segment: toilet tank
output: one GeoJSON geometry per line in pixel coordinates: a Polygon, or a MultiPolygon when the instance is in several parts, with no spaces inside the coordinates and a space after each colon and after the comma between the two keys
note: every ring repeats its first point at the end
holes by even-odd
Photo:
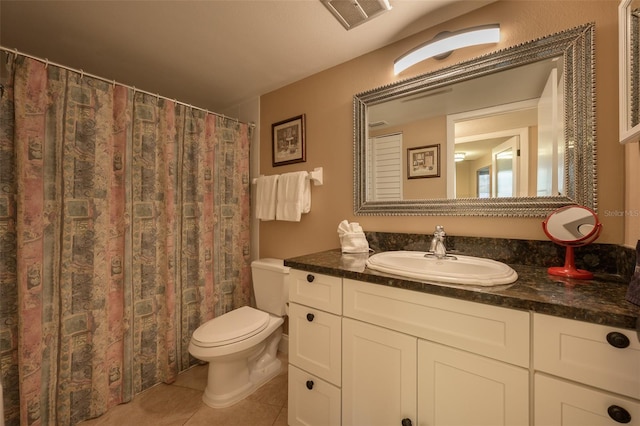
{"type": "Polygon", "coordinates": [[[286,302],[288,301],[288,277],[290,268],[285,266],[283,259],[266,258],[256,260],[251,263],[252,273],[252,280],[256,301],[257,309],[279,316],[285,315],[286,302]]]}

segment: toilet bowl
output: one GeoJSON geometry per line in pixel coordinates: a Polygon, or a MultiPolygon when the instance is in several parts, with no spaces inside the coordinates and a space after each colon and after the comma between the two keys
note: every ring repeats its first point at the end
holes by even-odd
{"type": "Polygon", "coordinates": [[[193,357],[209,363],[207,383],[202,400],[209,406],[215,408],[227,407],[241,401],[279,373],[282,367],[281,362],[277,357],[278,346],[281,341],[287,295],[286,278],[290,269],[279,259],[263,259],[252,262],[253,285],[258,309],[247,306],[238,308],[206,322],[194,331],[189,346],[189,352],[193,357]]]}

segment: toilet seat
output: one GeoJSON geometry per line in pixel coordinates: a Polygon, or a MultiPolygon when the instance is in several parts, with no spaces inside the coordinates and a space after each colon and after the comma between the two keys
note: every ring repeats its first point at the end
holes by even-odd
{"type": "Polygon", "coordinates": [[[192,342],[198,346],[203,347],[215,347],[227,345],[244,340],[260,332],[266,328],[269,322],[269,314],[248,306],[243,306],[206,322],[195,330],[192,336],[192,342]]]}

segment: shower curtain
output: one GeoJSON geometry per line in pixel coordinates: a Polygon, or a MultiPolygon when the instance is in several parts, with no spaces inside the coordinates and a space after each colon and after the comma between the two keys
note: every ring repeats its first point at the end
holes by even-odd
{"type": "Polygon", "coordinates": [[[232,309],[250,303],[249,236],[249,126],[233,120],[20,55],[2,52],[0,163],[0,360],[7,425],[71,425],[96,416],[159,382],[172,382],[178,373],[195,363],[186,350],[193,330],[203,322],[232,309]]]}

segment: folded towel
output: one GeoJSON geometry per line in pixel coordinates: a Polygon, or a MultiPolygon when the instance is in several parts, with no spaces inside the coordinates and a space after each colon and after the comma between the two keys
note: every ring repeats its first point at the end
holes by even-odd
{"type": "Polygon", "coordinates": [[[366,261],[369,257],[369,253],[368,252],[364,253],[360,253],[342,254],[340,261],[340,267],[347,270],[357,272],[364,272],[366,265],[366,261]]]}
{"type": "Polygon", "coordinates": [[[274,220],[276,216],[276,198],[277,184],[279,176],[277,175],[273,175],[269,176],[261,176],[257,178],[256,187],[256,218],[265,221],[274,220]]]}
{"type": "Polygon", "coordinates": [[[343,220],[338,227],[338,233],[341,245],[342,253],[367,253],[370,251],[368,242],[362,228],[359,224],[354,222],[350,223],[346,220],[343,220]]]}
{"type": "Polygon", "coordinates": [[[276,220],[291,221],[300,221],[302,213],[309,213],[311,205],[310,183],[307,178],[308,172],[293,172],[280,175],[277,187],[276,220]]]}

